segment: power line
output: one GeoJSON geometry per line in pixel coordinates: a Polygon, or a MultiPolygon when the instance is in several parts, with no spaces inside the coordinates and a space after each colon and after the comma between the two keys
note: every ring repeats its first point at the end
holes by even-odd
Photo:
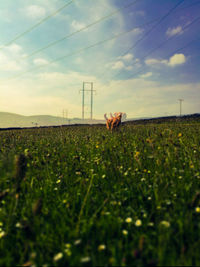
{"type": "MultiPolygon", "coordinates": [[[[141,59],[143,59],[147,57],[155,51],[164,45],[169,41],[178,36],[178,33],[175,34],[167,39],[163,42],[158,45],[158,46],[153,49],[146,55],[141,59]]],[[[182,29],[183,31],[188,28],[190,27],[200,19],[200,16],[196,18],[195,19],[184,27],[182,29]]]]}
{"type": "MultiPolygon", "coordinates": [[[[133,46],[132,46],[126,50],[127,51],[117,57],[122,57],[126,55],[129,52],[135,47],[136,47],[137,44],[144,39],[144,37],[150,33],[156,26],[158,26],[157,24],[153,26],[147,33],[148,34],[144,34],[144,36],[134,43],[133,46]]],[[[198,2],[195,2],[185,7],[180,8],[177,10],[173,10],[173,13],[176,13],[185,9],[187,9],[195,5],[200,4],[200,1],[196,1],[198,2]]],[[[157,20],[161,21],[164,17],[160,16],[160,17],[155,20],[155,21],[157,20]]],[[[107,71],[106,69],[100,76],[101,77],[103,77],[107,71]]],[[[118,76],[123,72],[121,71],[122,72],[118,73],[114,76],[112,77],[114,78],[118,76]]],[[[137,63],[137,62],[133,64],[134,65],[138,64],[137,63]]],[[[164,16],[165,16],[168,14],[166,13],[164,16]]],[[[187,29],[187,24],[186,27],[187,29]]],[[[168,39],[167,40],[168,42],[168,39]]]]}
{"type": "MultiPolygon", "coordinates": [[[[167,55],[169,56],[166,57],[169,57],[180,51],[189,46],[198,41],[200,41],[200,38],[196,38],[198,39],[195,39],[191,41],[182,47],[175,50],[171,53],[167,55]]],[[[130,79],[139,74],[143,72],[144,72],[143,66],[140,70],[128,77],[128,79],[130,79]]],[[[116,84],[119,84],[123,82],[125,80],[121,80],[117,82],[114,86],[116,86],[116,84]]],[[[153,63],[150,65],[155,65],[158,63],[153,63]]],[[[106,86],[102,86],[102,87],[98,89],[101,89],[106,86]]],[[[109,89],[113,87],[112,85],[110,88],[109,86],[109,89]]]]}
{"type": "Polygon", "coordinates": [[[118,38],[125,34],[127,34],[135,30],[135,28],[141,27],[147,25],[148,25],[155,22],[157,19],[155,21],[155,19],[151,21],[150,21],[138,26],[131,29],[127,31],[125,31],[111,37],[112,38],[105,39],[96,43],[80,49],[80,50],[75,51],[70,53],[66,55],[52,60],[48,63],[44,65],[36,67],[21,73],[12,77],[11,77],[7,79],[12,79],[20,77],[27,73],[34,71],[38,69],[43,68],[51,64],[65,59],[74,55],[80,54],[81,53],[92,48],[100,45],[107,42],[118,38]]]}
{"type": "MultiPolygon", "coordinates": [[[[154,48],[150,51],[144,56],[141,58],[142,60],[146,58],[161,47],[166,44],[166,43],[174,38],[176,38],[178,35],[178,33],[175,34],[167,39],[163,42],[158,45],[158,46],[154,48]]],[[[184,30],[190,27],[191,26],[200,19],[200,16],[196,18],[191,22],[184,27],[183,28],[182,30],[184,30]]],[[[116,75],[111,79],[115,78],[120,75],[123,71],[119,71],[121,72],[117,73],[117,75],[116,75]]],[[[134,63],[132,66],[136,65],[138,63],[134,63]]]]}
{"type": "Polygon", "coordinates": [[[146,31],[146,34],[141,38],[131,47],[124,53],[124,55],[128,53],[131,50],[137,46],[138,44],[139,43],[149,35],[160,23],[174,11],[178,6],[184,2],[184,0],[181,0],[162,17],[161,18],[147,33],[146,31]]]}
{"type": "MultiPolygon", "coordinates": [[[[123,35],[129,33],[135,29],[135,27],[129,31],[123,32],[112,37],[98,42],[96,43],[81,49],[66,55],[55,59],[49,62],[49,63],[42,66],[36,67],[27,71],[23,72],[20,74],[10,78],[11,79],[17,78],[22,76],[27,73],[43,68],[51,64],[65,59],[68,57],[81,53],[94,47],[102,44],[111,40],[118,38],[123,35]]],[[[150,55],[153,52],[162,46],[168,41],[174,38],[178,35],[178,33],[173,36],[169,38],[160,44],[143,57],[142,59],[144,59],[150,55]]],[[[190,24],[186,25],[183,29],[189,28],[191,26],[198,20],[200,19],[200,17],[195,18],[190,24]]],[[[155,21],[156,20],[148,22],[147,23],[142,26],[155,22],[155,21]]],[[[119,73],[112,78],[114,78],[120,75],[121,73],[121,72],[119,73]]],[[[136,63],[132,64],[135,65],[136,63]]]]}
{"type": "MultiPolygon", "coordinates": [[[[103,40],[89,46],[83,48],[74,52],[70,53],[66,55],[55,59],[44,65],[37,67],[31,69],[14,76],[7,79],[14,79],[23,76],[24,74],[32,72],[45,67],[51,64],[65,59],[71,56],[79,54],[96,46],[100,45],[104,43],[112,40],[118,38],[123,35],[129,33],[135,29],[135,28],[136,27],[132,28],[132,29],[121,33],[113,36],[113,37],[106,39],[103,40]]],[[[160,17],[156,19],[148,22],[142,25],[137,26],[136,28],[139,27],[150,24],[158,20],[160,17]]],[[[191,23],[186,26],[187,27],[191,26],[194,22],[193,20],[191,23]]],[[[174,38],[176,36],[173,36],[168,39],[174,38]]],[[[159,46],[159,47],[163,45],[163,43],[159,46]]],[[[149,54],[145,56],[146,58],[149,54]]],[[[196,19],[195,20],[199,19],[199,17],[196,19]]],[[[118,74],[116,75],[119,75],[119,72],[118,74]]],[[[121,74],[121,71],[120,73],[121,74]]]]}
{"type": "Polygon", "coordinates": [[[196,5],[200,4],[200,1],[198,1],[193,3],[192,3],[189,5],[178,10],[182,10],[196,5]]]}
{"type": "MultiPolygon", "coordinates": [[[[171,53],[168,54],[167,57],[168,58],[178,52],[184,49],[189,46],[198,41],[200,41],[200,38],[196,38],[198,39],[195,39],[189,42],[185,45],[180,48],[179,48],[175,50],[171,53]]],[[[152,65],[156,64],[158,63],[152,63],[152,65]]]]}
{"type": "Polygon", "coordinates": [[[71,0],[71,1],[67,3],[48,16],[43,19],[28,29],[22,33],[18,35],[17,35],[11,40],[3,45],[2,46],[0,49],[2,49],[6,46],[10,45],[11,44],[22,37],[30,32],[34,29],[36,28],[57,14],[65,8],[74,2],[76,0],[71,0]]]}
{"type": "Polygon", "coordinates": [[[69,34],[53,42],[52,42],[45,46],[39,49],[34,51],[22,59],[30,58],[28,57],[30,57],[41,52],[41,51],[46,50],[46,49],[55,45],[83,31],[99,23],[115,15],[121,11],[123,9],[129,8],[129,7],[134,5],[135,4],[139,1],[141,2],[143,0],[135,0],[134,2],[127,4],[129,5],[124,6],[101,18],[76,31],[69,34]]]}
{"type": "MultiPolygon", "coordinates": [[[[128,49],[127,48],[126,52],[121,55],[121,57],[122,57],[132,50],[134,48],[143,40],[148,36],[146,35],[149,35],[160,23],[174,11],[178,6],[184,2],[184,0],[182,0],[180,1],[163,16],[162,16],[156,24],[147,32],[138,40],[128,49]]],[[[115,75],[114,75],[113,79],[114,78],[120,75],[123,71],[121,71],[115,75]]],[[[137,63],[133,64],[134,65],[137,63]]]]}

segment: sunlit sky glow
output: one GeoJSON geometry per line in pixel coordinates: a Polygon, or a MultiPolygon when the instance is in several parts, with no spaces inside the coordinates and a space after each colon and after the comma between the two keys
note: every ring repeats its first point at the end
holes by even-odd
{"type": "MultiPolygon", "coordinates": [[[[94,118],[103,118],[104,113],[119,111],[126,112],[129,118],[156,116],[179,115],[179,98],[184,99],[183,106],[183,114],[200,113],[200,1],[194,0],[179,1],[175,0],[139,0],[135,1],[125,0],[75,0],[59,12],[16,40],[14,39],[69,2],[60,0],[8,0],[0,2],[0,27],[1,31],[0,44],[0,111],[16,113],[26,115],[47,114],[61,116],[63,109],[67,109],[70,117],[81,117],[82,96],[79,92],[82,88],[83,81],[93,82],[96,93],[94,97],[94,118]],[[45,47],[67,36],[67,38],[45,49],[45,47]],[[95,24],[84,30],[80,30],[94,22],[95,24]],[[97,21],[106,16],[108,17],[98,22],[97,21]]],[[[86,117],[90,117],[90,94],[85,95],[85,106],[86,117]]]]}

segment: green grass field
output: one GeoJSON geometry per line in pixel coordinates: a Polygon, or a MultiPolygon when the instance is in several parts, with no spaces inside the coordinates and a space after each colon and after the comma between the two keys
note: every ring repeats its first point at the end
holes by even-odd
{"type": "Polygon", "coordinates": [[[112,133],[108,132],[104,126],[76,126],[56,128],[46,128],[0,131],[0,266],[7,266],[115,266],[177,266],[200,265],[200,122],[180,123],[172,123],[151,124],[141,125],[127,124],[122,126],[119,131],[112,133]]]}

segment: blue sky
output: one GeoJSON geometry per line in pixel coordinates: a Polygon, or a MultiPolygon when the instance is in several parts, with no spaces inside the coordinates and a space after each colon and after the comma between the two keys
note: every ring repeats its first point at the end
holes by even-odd
{"type": "MultiPolygon", "coordinates": [[[[152,116],[179,115],[179,98],[184,99],[183,106],[183,113],[187,114],[200,112],[200,10],[200,1],[194,0],[139,0],[135,1],[127,0],[76,0],[72,1],[50,0],[37,0],[33,1],[25,0],[8,0],[0,2],[0,27],[1,31],[0,46],[0,111],[11,112],[26,115],[43,114],[58,115],[62,116],[62,109],[68,110],[69,117],[81,117],[81,105],[82,101],[80,92],[83,81],[93,82],[96,93],[94,97],[94,118],[103,118],[104,113],[123,111],[130,118],[152,116]],[[27,33],[25,32],[49,16],[51,17],[27,33]],[[55,12],[68,3],[70,3],[59,12],[52,16],[55,12]],[[15,38],[24,33],[19,39],[15,38]],[[58,40],[67,37],[62,41],[58,40]]],[[[85,117],[90,117],[90,94],[85,95],[85,117]]]]}

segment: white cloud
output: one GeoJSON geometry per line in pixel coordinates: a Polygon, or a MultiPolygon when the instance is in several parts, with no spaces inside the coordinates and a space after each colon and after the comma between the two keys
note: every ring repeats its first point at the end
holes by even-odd
{"type": "Polygon", "coordinates": [[[146,59],[145,62],[146,65],[152,65],[163,64],[167,65],[168,61],[166,60],[161,60],[152,58],[150,59],[146,59]]]}
{"type": "Polygon", "coordinates": [[[125,69],[129,71],[133,69],[133,66],[129,65],[130,66],[126,66],[125,69]]]}
{"type": "Polygon", "coordinates": [[[6,72],[13,72],[21,70],[25,70],[27,66],[27,62],[22,60],[24,54],[22,46],[19,45],[15,43],[12,44],[8,46],[2,46],[2,50],[0,52],[0,70],[6,74],[6,72]]]}
{"type": "Polygon", "coordinates": [[[184,64],[186,62],[186,58],[184,54],[174,54],[173,56],[168,59],[170,60],[156,59],[153,58],[145,60],[145,64],[148,65],[152,66],[153,64],[153,66],[156,65],[154,66],[161,64],[166,65],[172,67],[174,67],[178,65],[184,64]]]}
{"type": "Polygon", "coordinates": [[[75,57],[74,63],[78,65],[80,65],[84,63],[84,62],[83,58],[79,57],[77,57],[76,59],[75,57]]]}
{"type": "Polygon", "coordinates": [[[176,54],[171,57],[170,58],[168,64],[170,66],[175,67],[173,66],[184,64],[186,61],[186,56],[185,58],[184,54],[176,54]]]}
{"type": "MultiPolygon", "coordinates": [[[[121,69],[127,70],[129,71],[133,69],[133,66],[131,64],[132,62],[134,57],[133,54],[129,53],[123,56],[120,56],[117,58],[118,60],[114,62],[108,63],[107,66],[114,70],[123,70],[121,69]]],[[[136,60],[135,63],[137,63],[136,60]]]]}
{"type": "Polygon", "coordinates": [[[85,27],[86,25],[83,23],[76,21],[78,20],[73,20],[71,24],[72,28],[76,30],[79,30],[85,27]]]}
{"type": "Polygon", "coordinates": [[[143,78],[147,78],[152,76],[154,74],[152,72],[148,72],[146,73],[141,75],[140,77],[143,78]]]}
{"type": "Polygon", "coordinates": [[[41,58],[37,58],[33,60],[33,63],[36,65],[40,66],[41,65],[45,65],[49,63],[46,59],[41,58]]]}
{"type": "Polygon", "coordinates": [[[122,61],[118,61],[114,63],[113,64],[111,68],[115,70],[115,69],[119,70],[125,68],[125,66],[123,62],[122,61]]]}
{"type": "Polygon", "coordinates": [[[111,66],[111,69],[116,70],[123,70],[121,69],[127,70],[129,71],[133,69],[132,65],[127,65],[122,61],[119,60],[119,61],[114,62],[107,65],[107,66],[111,66]]]}
{"type": "Polygon", "coordinates": [[[5,49],[12,53],[17,54],[22,51],[22,47],[14,43],[9,46],[5,47],[5,49]]]}
{"type": "Polygon", "coordinates": [[[44,17],[46,13],[46,12],[45,8],[42,7],[37,5],[33,5],[26,7],[24,10],[25,13],[27,17],[34,19],[37,18],[44,17]]]}
{"type": "Polygon", "coordinates": [[[6,54],[0,53],[0,70],[3,71],[16,71],[21,70],[21,68],[19,64],[20,63],[18,63],[14,60],[9,58],[6,54]]]}
{"type": "Polygon", "coordinates": [[[168,28],[167,32],[166,30],[166,35],[170,37],[175,35],[178,34],[179,35],[183,33],[182,27],[180,26],[178,26],[174,28],[168,28]]]}
{"type": "Polygon", "coordinates": [[[126,61],[132,61],[134,57],[133,54],[129,53],[125,55],[118,58],[126,61]]]}

